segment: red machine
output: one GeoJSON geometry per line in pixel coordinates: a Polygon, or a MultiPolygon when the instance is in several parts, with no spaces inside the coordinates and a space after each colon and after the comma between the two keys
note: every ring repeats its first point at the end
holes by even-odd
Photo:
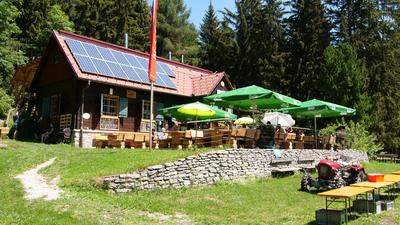
{"type": "Polygon", "coordinates": [[[310,191],[314,186],[317,190],[324,189],[332,189],[341,187],[355,183],[365,181],[367,178],[365,171],[362,165],[358,164],[349,165],[343,164],[330,160],[325,159],[320,161],[316,167],[318,174],[318,178],[316,179],[312,178],[310,170],[305,172],[301,181],[301,190],[306,191],[310,191]]]}

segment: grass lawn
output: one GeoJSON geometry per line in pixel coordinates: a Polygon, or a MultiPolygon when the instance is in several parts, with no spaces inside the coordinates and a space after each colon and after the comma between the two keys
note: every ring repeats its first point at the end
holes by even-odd
{"type": "MultiPolygon", "coordinates": [[[[171,161],[193,154],[195,152],[182,150],[170,151],[82,149],[74,148],[68,145],[48,145],[10,141],[5,141],[9,148],[0,151],[0,224],[33,224],[37,225],[64,224],[176,224],[180,222],[174,218],[165,220],[142,214],[144,212],[161,213],[167,215],[178,213],[186,215],[192,222],[199,224],[312,224],[315,216],[315,210],[324,207],[324,199],[313,194],[298,191],[300,179],[300,175],[277,179],[249,179],[245,181],[233,183],[223,182],[213,186],[197,188],[174,190],[162,190],[147,192],[137,192],[115,195],[94,187],[94,178],[106,175],[128,172],[154,164],[171,161]],[[29,202],[23,198],[24,192],[20,183],[14,176],[53,157],[57,157],[54,164],[42,171],[49,179],[57,175],[61,176],[60,188],[64,191],[60,199],[50,202],[40,200],[29,202]]],[[[400,205],[397,201],[393,211],[367,217],[363,216],[349,224],[400,224],[400,205]]],[[[400,164],[370,163],[365,165],[368,172],[389,172],[400,169],[400,164]]]]}

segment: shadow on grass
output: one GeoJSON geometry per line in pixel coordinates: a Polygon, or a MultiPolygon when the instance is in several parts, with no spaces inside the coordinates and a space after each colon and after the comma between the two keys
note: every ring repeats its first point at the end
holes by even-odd
{"type": "MultiPolygon", "coordinates": [[[[348,222],[351,222],[356,220],[360,218],[361,216],[361,215],[352,214],[348,216],[348,222]]],[[[328,225],[330,224],[324,221],[320,221],[320,223],[316,223],[318,222],[316,220],[312,221],[306,224],[309,225],[328,225]]],[[[368,216],[366,214],[362,216],[368,216]]]]}

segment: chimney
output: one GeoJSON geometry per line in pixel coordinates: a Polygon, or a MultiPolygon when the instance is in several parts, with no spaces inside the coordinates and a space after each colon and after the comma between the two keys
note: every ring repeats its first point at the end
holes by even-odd
{"type": "Polygon", "coordinates": [[[172,60],[172,52],[170,51],[169,50],[168,55],[169,60],[172,60]]]}
{"type": "Polygon", "coordinates": [[[125,44],[125,48],[128,48],[128,34],[126,33],[124,34],[125,44]]]}

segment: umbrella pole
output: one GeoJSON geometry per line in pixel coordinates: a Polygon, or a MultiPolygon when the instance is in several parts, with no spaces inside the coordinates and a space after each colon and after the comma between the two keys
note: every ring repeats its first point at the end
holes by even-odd
{"type": "Polygon", "coordinates": [[[317,120],[316,122],[317,119],[316,118],[318,117],[314,116],[314,132],[315,146],[315,150],[317,147],[317,120]]]}

